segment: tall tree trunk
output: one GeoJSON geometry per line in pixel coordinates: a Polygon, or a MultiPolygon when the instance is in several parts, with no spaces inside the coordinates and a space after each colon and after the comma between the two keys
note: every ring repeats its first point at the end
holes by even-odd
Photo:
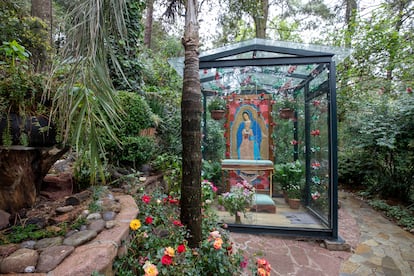
{"type": "Polygon", "coordinates": [[[50,34],[50,41],[52,44],[52,0],[31,0],[31,14],[33,17],[37,17],[41,19],[48,25],[48,29],[50,34]]]}
{"type": "Polygon", "coordinates": [[[146,3],[146,15],[145,22],[144,41],[144,45],[146,45],[148,49],[149,48],[151,47],[152,26],[153,22],[153,16],[154,4],[154,0],[147,0],[146,3]]]}
{"type": "MultiPolygon", "coordinates": [[[[49,41],[50,45],[53,45],[52,30],[52,0],[31,0],[31,14],[33,17],[37,17],[44,21],[47,25],[47,30],[49,33],[49,41]]],[[[46,66],[47,54],[45,50],[44,52],[33,55],[33,63],[34,61],[36,71],[41,72],[47,70],[46,66]]]]}
{"type": "Polygon", "coordinates": [[[185,50],[185,61],[181,109],[182,113],[182,143],[183,147],[182,156],[182,172],[181,195],[181,221],[188,227],[190,234],[188,241],[189,246],[193,248],[198,247],[201,240],[201,162],[202,158],[201,151],[201,115],[202,111],[199,72],[199,59],[198,55],[199,35],[197,20],[197,0],[187,0],[186,4],[185,27],[184,36],[182,40],[185,50]]]}
{"type": "Polygon", "coordinates": [[[357,4],[356,0],[345,0],[346,9],[345,14],[345,23],[347,28],[347,32],[345,36],[345,46],[347,47],[351,47],[351,43],[353,35],[355,31],[355,27],[354,26],[357,10],[357,4]]]}
{"type": "Polygon", "coordinates": [[[411,1],[404,0],[400,1],[390,2],[390,9],[396,14],[396,18],[393,31],[398,35],[392,35],[389,41],[390,45],[389,44],[388,51],[389,55],[387,68],[386,71],[386,80],[387,82],[384,89],[384,93],[390,93],[392,89],[392,84],[395,67],[395,61],[397,54],[397,49],[399,49],[400,39],[400,35],[399,33],[401,29],[403,22],[404,10],[409,7],[411,1]]]}
{"type": "Polygon", "coordinates": [[[258,2],[258,8],[256,12],[255,16],[253,16],[254,22],[255,24],[256,38],[266,38],[266,31],[267,27],[268,13],[269,5],[268,0],[261,0],[259,1],[258,2]]]}

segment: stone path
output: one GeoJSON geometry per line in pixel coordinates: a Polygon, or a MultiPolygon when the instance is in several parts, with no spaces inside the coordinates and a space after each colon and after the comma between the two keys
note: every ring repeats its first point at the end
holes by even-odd
{"type": "Polygon", "coordinates": [[[343,201],[343,208],[354,218],[358,225],[361,234],[353,255],[341,265],[341,276],[378,275],[390,275],[395,276],[399,275],[403,276],[414,275],[414,235],[404,230],[392,223],[365,203],[348,194],[342,194],[346,197],[343,201]]]}
{"type": "Polygon", "coordinates": [[[285,239],[269,236],[257,236],[248,234],[230,233],[239,248],[252,255],[267,259],[272,267],[271,275],[326,276],[338,275],[343,276],[359,276],[370,275],[403,276],[414,275],[414,236],[389,221],[366,204],[350,194],[341,192],[339,197],[343,207],[339,210],[339,235],[351,246],[351,252],[339,251],[330,251],[324,248],[320,242],[312,241],[304,241],[285,239]]]}

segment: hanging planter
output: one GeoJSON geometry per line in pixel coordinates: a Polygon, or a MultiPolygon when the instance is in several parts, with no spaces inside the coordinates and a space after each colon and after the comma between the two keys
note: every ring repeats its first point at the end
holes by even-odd
{"type": "Polygon", "coordinates": [[[226,101],[223,98],[216,96],[209,102],[208,109],[210,111],[212,119],[216,120],[220,120],[224,118],[225,114],[226,105],[226,101]]]}
{"type": "Polygon", "coordinates": [[[294,111],[295,113],[294,109],[288,108],[283,108],[279,110],[279,117],[282,119],[293,119],[294,117],[294,111]]]}
{"type": "Polygon", "coordinates": [[[210,111],[211,117],[212,119],[216,120],[220,120],[224,118],[225,116],[225,111],[223,110],[212,110],[210,111]]]}

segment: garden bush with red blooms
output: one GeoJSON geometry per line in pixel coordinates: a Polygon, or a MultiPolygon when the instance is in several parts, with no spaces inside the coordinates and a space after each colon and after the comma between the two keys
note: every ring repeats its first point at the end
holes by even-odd
{"type": "MultiPolygon", "coordinates": [[[[241,275],[250,271],[250,275],[271,275],[263,273],[259,268],[270,269],[270,266],[256,266],[255,261],[251,261],[249,266],[249,259],[243,256],[243,252],[235,250],[229,236],[229,232],[218,223],[218,218],[209,204],[203,205],[203,240],[198,248],[192,249],[187,246],[188,231],[179,219],[179,198],[156,192],[151,195],[145,194],[138,196],[136,201],[140,212],[136,219],[130,221],[131,239],[126,256],[117,259],[114,264],[115,275],[143,275],[148,276],[167,275],[171,276],[178,275],[223,275],[227,276],[236,275],[241,275]]],[[[210,184],[205,181],[211,189],[215,190],[210,184]]]]}

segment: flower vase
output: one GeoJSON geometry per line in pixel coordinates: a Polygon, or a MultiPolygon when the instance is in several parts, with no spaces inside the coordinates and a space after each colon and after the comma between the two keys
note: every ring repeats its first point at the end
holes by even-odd
{"type": "Polygon", "coordinates": [[[235,216],[235,224],[241,224],[241,216],[240,215],[236,213],[235,216]]]}

